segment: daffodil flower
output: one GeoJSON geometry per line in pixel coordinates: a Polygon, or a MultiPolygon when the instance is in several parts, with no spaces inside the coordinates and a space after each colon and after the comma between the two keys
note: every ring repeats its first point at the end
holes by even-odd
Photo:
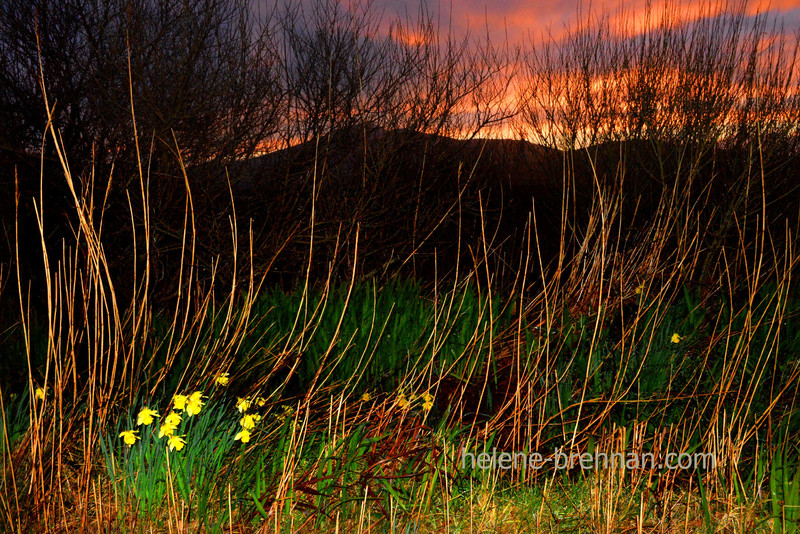
{"type": "Polygon", "coordinates": [[[676,344],[681,342],[683,338],[677,333],[673,333],[671,340],[672,343],[676,344]]]}
{"type": "Polygon", "coordinates": [[[400,394],[396,402],[397,405],[402,409],[406,409],[409,407],[410,403],[404,394],[400,394]]]}
{"type": "Polygon", "coordinates": [[[136,440],[140,438],[136,434],[139,432],[136,430],[127,430],[120,433],[119,437],[123,439],[125,443],[129,446],[135,445],[136,440]]]}
{"type": "Polygon", "coordinates": [[[639,295],[643,293],[644,289],[644,285],[640,285],[635,288],[635,294],[639,295]]]}
{"type": "Polygon", "coordinates": [[[154,421],[154,417],[158,417],[158,413],[154,410],[144,407],[139,413],[137,417],[137,425],[149,425],[154,421]]]}
{"type": "Polygon", "coordinates": [[[216,377],[215,382],[216,384],[221,386],[225,386],[229,383],[230,379],[229,373],[225,372],[226,373],[221,373],[216,377]]]}
{"type": "Polygon", "coordinates": [[[251,435],[250,431],[246,429],[242,429],[235,435],[234,440],[239,440],[243,443],[248,443],[250,439],[251,435]]]}
{"type": "Polygon", "coordinates": [[[251,405],[251,401],[247,398],[241,398],[237,397],[237,402],[236,407],[239,412],[242,413],[247,411],[251,405]]]}
{"type": "Polygon", "coordinates": [[[245,414],[240,421],[240,424],[244,429],[249,430],[254,428],[256,423],[261,420],[261,416],[258,414],[245,414]]]}
{"type": "Polygon", "coordinates": [[[203,403],[193,403],[191,402],[187,404],[186,411],[187,416],[191,417],[200,413],[201,409],[202,409],[203,403]]]}
{"type": "Polygon", "coordinates": [[[434,399],[433,394],[432,396],[429,392],[425,392],[422,396],[423,402],[426,403],[432,403],[432,402],[434,399]]]}
{"type": "Polygon", "coordinates": [[[188,400],[188,396],[176,394],[174,395],[172,400],[173,406],[175,410],[181,411],[185,410],[188,400]]]}
{"type": "Polygon", "coordinates": [[[371,394],[369,392],[365,392],[361,397],[361,401],[365,402],[369,402],[372,398],[371,394]]]}
{"type": "Polygon", "coordinates": [[[168,441],[168,445],[170,450],[177,450],[179,451],[183,449],[185,445],[185,440],[182,436],[171,435],[168,441]]]}
{"type": "Polygon", "coordinates": [[[180,415],[173,411],[165,417],[165,424],[168,425],[177,427],[177,426],[182,420],[180,415]]]}
{"type": "Polygon", "coordinates": [[[261,397],[256,397],[255,402],[257,405],[257,406],[261,407],[265,406],[265,405],[267,401],[265,398],[261,397]]]}
{"type": "Polygon", "coordinates": [[[202,401],[202,392],[194,392],[189,398],[186,407],[186,412],[189,417],[199,414],[204,403],[202,401]]]}
{"type": "Polygon", "coordinates": [[[433,402],[431,401],[427,401],[422,404],[422,407],[423,411],[427,412],[431,410],[433,406],[433,402]]]}
{"type": "Polygon", "coordinates": [[[173,435],[177,427],[170,425],[166,424],[162,424],[159,429],[158,437],[159,439],[165,436],[169,437],[173,435]]]}
{"type": "Polygon", "coordinates": [[[41,387],[37,387],[34,392],[35,398],[42,400],[44,400],[45,396],[45,389],[41,387]]]}

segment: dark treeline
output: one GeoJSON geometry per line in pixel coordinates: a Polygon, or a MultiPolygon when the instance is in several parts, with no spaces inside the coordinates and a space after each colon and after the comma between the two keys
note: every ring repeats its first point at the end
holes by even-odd
{"type": "Polygon", "coordinates": [[[197,280],[230,276],[234,247],[238,247],[240,269],[249,270],[250,231],[256,271],[287,287],[303,278],[313,237],[312,275],[322,281],[331,269],[335,277],[404,275],[430,281],[472,269],[509,287],[526,264],[530,281],[540,279],[540,264],[553,274],[585,264],[597,243],[624,268],[625,284],[654,274],[652,248],[679,255],[687,243],[703,254],[688,267],[687,278],[702,284],[714,279],[725,247],[750,247],[752,234],[769,227],[777,258],[787,236],[794,240],[798,199],[798,82],[794,67],[797,39],[790,39],[767,17],[749,17],[744,5],[685,24],[675,9],[655,14],[644,32],[599,19],[558,39],[516,50],[477,34],[445,33],[429,10],[394,20],[365,2],[347,8],[332,0],[267,5],[254,12],[246,1],[112,0],[7,0],[0,7],[0,199],[2,214],[3,313],[12,318],[18,296],[7,276],[18,269],[35,302],[45,299],[38,213],[43,215],[44,243],[54,252],[79,235],[76,205],[55,145],[48,135],[44,88],[81,208],[99,231],[124,303],[136,284],[131,266],[145,261],[141,253],[149,239],[152,299],[166,304],[178,291],[184,229],[196,240],[197,280]],[[500,126],[520,139],[485,141],[500,126]],[[238,225],[237,243],[230,236],[234,208],[238,225]]]}

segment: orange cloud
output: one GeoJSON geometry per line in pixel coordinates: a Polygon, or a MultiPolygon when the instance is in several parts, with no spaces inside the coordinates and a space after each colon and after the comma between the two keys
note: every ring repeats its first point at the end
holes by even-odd
{"type": "MultiPolygon", "coordinates": [[[[438,5],[443,22],[449,22],[458,30],[470,29],[474,32],[483,32],[487,26],[493,42],[499,42],[507,36],[511,45],[527,43],[532,38],[538,42],[542,36],[560,38],[565,34],[565,26],[573,31],[595,21],[602,15],[608,16],[611,27],[643,28],[649,15],[651,23],[657,22],[665,11],[676,21],[687,22],[703,17],[712,17],[728,9],[734,8],[729,1],[713,0],[671,1],[633,0],[626,2],[603,0],[582,6],[571,0],[559,0],[547,2],[532,2],[525,0],[453,0],[451,19],[449,3],[441,0],[438,5]]],[[[795,0],[763,0],[746,3],[745,14],[751,16],[768,12],[781,19],[786,18],[789,25],[786,29],[790,32],[800,29],[800,8],[795,0]]]]}

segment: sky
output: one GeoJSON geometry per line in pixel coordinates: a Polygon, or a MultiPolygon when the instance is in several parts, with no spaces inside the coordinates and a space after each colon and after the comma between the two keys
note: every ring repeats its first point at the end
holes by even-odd
{"type": "MultiPolygon", "coordinates": [[[[487,32],[494,46],[506,41],[512,48],[519,45],[526,51],[545,42],[557,42],[577,29],[596,23],[600,16],[607,17],[612,33],[625,26],[627,39],[640,33],[649,12],[651,29],[658,24],[668,6],[672,15],[670,19],[689,23],[700,18],[713,18],[721,12],[738,12],[741,7],[751,23],[759,16],[766,18],[765,30],[768,34],[782,26],[786,36],[800,35],[800,0],[733,0],[729,1],[709,0],[579,0],[423,0],[433,15],[439,17],[441,28],[451,26],[455,35],[462,35],[467,28],[473,35],[487,32]]],[[[413,18],[419,9],[419,0],[374,0],[373,8],[384,9],[384,18],[389,19],[407,14],[413,18]]],[[[508,125],[500,125],[500,130],[489,134],[504,137],[513,137],[508,125]]]]}
{"type": "MultiPolygon", "coordinates": [[[[630,0],[624,2],[625,9],[621,10],[622,3],[618,0],[597,0],[593,2],[581,2],[570,0],[426,0],[431,11],[438,14],[444,28],[451,21],[454,30],[459,33],[468,27],[472,32],[483,32],[488,28],[493,42],[500,42],[507,34],[509,43],[513,45],[539,41],[551,35],[557,39],[567,26],[573,28],[580,22],[585,22],[587,13],[597,14],[606,12],[613,20],[624,19],[628,22],[643,18],[649,3],[654,14],[661,13],[664,1],[630,0]]],[[[745,1],[747,14],[764,13],[781,21],[788,32],[800,31],[800,0],[745,1]]],[[[388,19],[395,15],[408,13],[413,16],[418,10],[419,0],[375,0],[374,6],[384,10],[388,19]]],[[[700,15],[702,5],[719,5],[723,3],[695,0],[684,0],[680,2],[670,2],[690,17],[700,15]]],[[[730,6],[736,2],[726,2],[730,6]]]]}
{"type": "MultiPolygon", "coordinates": [[[[411,32],[419,19],[421,1],[434,22],[438,22],[439,36],[447,35],[449,29],[457,41],[468,29],[473,38],[488,36],[493,47],[500,48],[505,42],[512,51],[519,46],[524,54],[542,50],[541,43],[554,44],[557,51],[561,41],[566,36],[578,37],[582,28],[595,27],[601,16],[612,36],[616,34],[623,42],[657,28],[668,7],[669,28],[680,27],[686,29],[699,28],[700,35],[709,28],[719,28],[712,22],[721,20],[716,16],[722,13],[745,13],[744,36],[758,15],[767,20],[759,34],[773,45],[777,40],[768,39],[776,25],[782,28],[790,43],[782,52],[790,57],[794,50],[794,36],[800,36],[800,0],[546,0],[298,0],[266,0],[251,0],[290,6],[301,6],[307,16],[315,3],[336,3],[347,12],[352,10],[363,14],[365,10],[380,20],[378,34],[388,31],[398,17],[411,32]],[[699,19],[709,20],[713,25],[707,26],[690,24],[699,19]],[[645,24],[649,13],[649,26],[645,24]]],[[[529,83],[523,68],[517,73],[502,102],[513,102],[521,87],[529,83]]],[[[505,121],[484,132],[488,136],[516,137],[514,126],[505,121]]],[[[598,84],[602,87],[603,77],[598,77],[598,84]]]]}

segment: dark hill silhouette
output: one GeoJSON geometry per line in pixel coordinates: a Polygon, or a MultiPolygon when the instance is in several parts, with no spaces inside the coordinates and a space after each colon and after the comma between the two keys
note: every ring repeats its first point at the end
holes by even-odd
{"type": "MultiPolygon", "coordinates": [[[[486,260],[498,283],[512,282],[526,248],[527,224],[535,208],[539,250],[546,265],[555,258],[561,244],[562,210],[566,210],[567,255],[579,243],[599,188],[607,201],[614,193],[622,196],[623,209],[611,230],[619,236],[623,247],[640,239],[663,197],[676,185],[693,195],[693,215],[719,227],[718,240],[735,239],[725,222],[731,209],[737,209],[749,157],[732,149],[640,141],[614,142],[566,152],[518,140],[488,139],[463,140],[403,130],[363,129],[338,131],[328,136],[228,166],[241,231],[252,226],[257,267],[270,265],[271,281],[290,286],[306,269],[311,232],[312,192],[316,186],[313,274],[319,280],[332,268],[335,276],[348,280],[354,267],[358,276],[409,275],[427,282],[453,275],[458,259],[460,272],[486,260]],[[357,264],[353,266],[356,228],[359,232],[357,264]],[[696,178],[683,184],[689,172],[696,178]]],[[[197,213],[211,223],[201,224],[209,250],[225,258],[228,224],[222,224],[230,197],[224,180],[204,181],[206,203],[198,203],[197,213]]],[[[767,194],[774,196],[775,221],[790,212],[797,201],[796,172],[785,156],[765,166],[767,194]]],[[[535,274],[540,268],[534,263],[528,264],[535,274]]]]}
{"type": "MultiPolygon", "coordinates": [[[[383,275],[399,271],[433,280],[436,265],[440,278],[455,271],[460,220],[462,269],[471,267],[473,255],[482,255],[482,237],[485,233],[494,261],[517,247],[524,234],[524,226],[534,198],[541,222],[557,220],[562,187],[562,152],[522,141],[493,139],[462,140],[413,132],[375,129],[341,132],[236,164],[230,170],[239,216],[254,219],[260,242],[273,242],[277,235],[285,236],[289,227],[308,234],[311,211],[311,195],[316,175],[317,199],[315,209],[319,274],[326,272],[329,261],[338,267],[338,275],[349,275],[356,227],[360,228],[358,273],[365,275],[383,275]],[[338,233],[344,254],[333,255],[338,233]]],[[[275,272],[298,275],[308,248],[304,237],[273,265],[275,272]]]]}

